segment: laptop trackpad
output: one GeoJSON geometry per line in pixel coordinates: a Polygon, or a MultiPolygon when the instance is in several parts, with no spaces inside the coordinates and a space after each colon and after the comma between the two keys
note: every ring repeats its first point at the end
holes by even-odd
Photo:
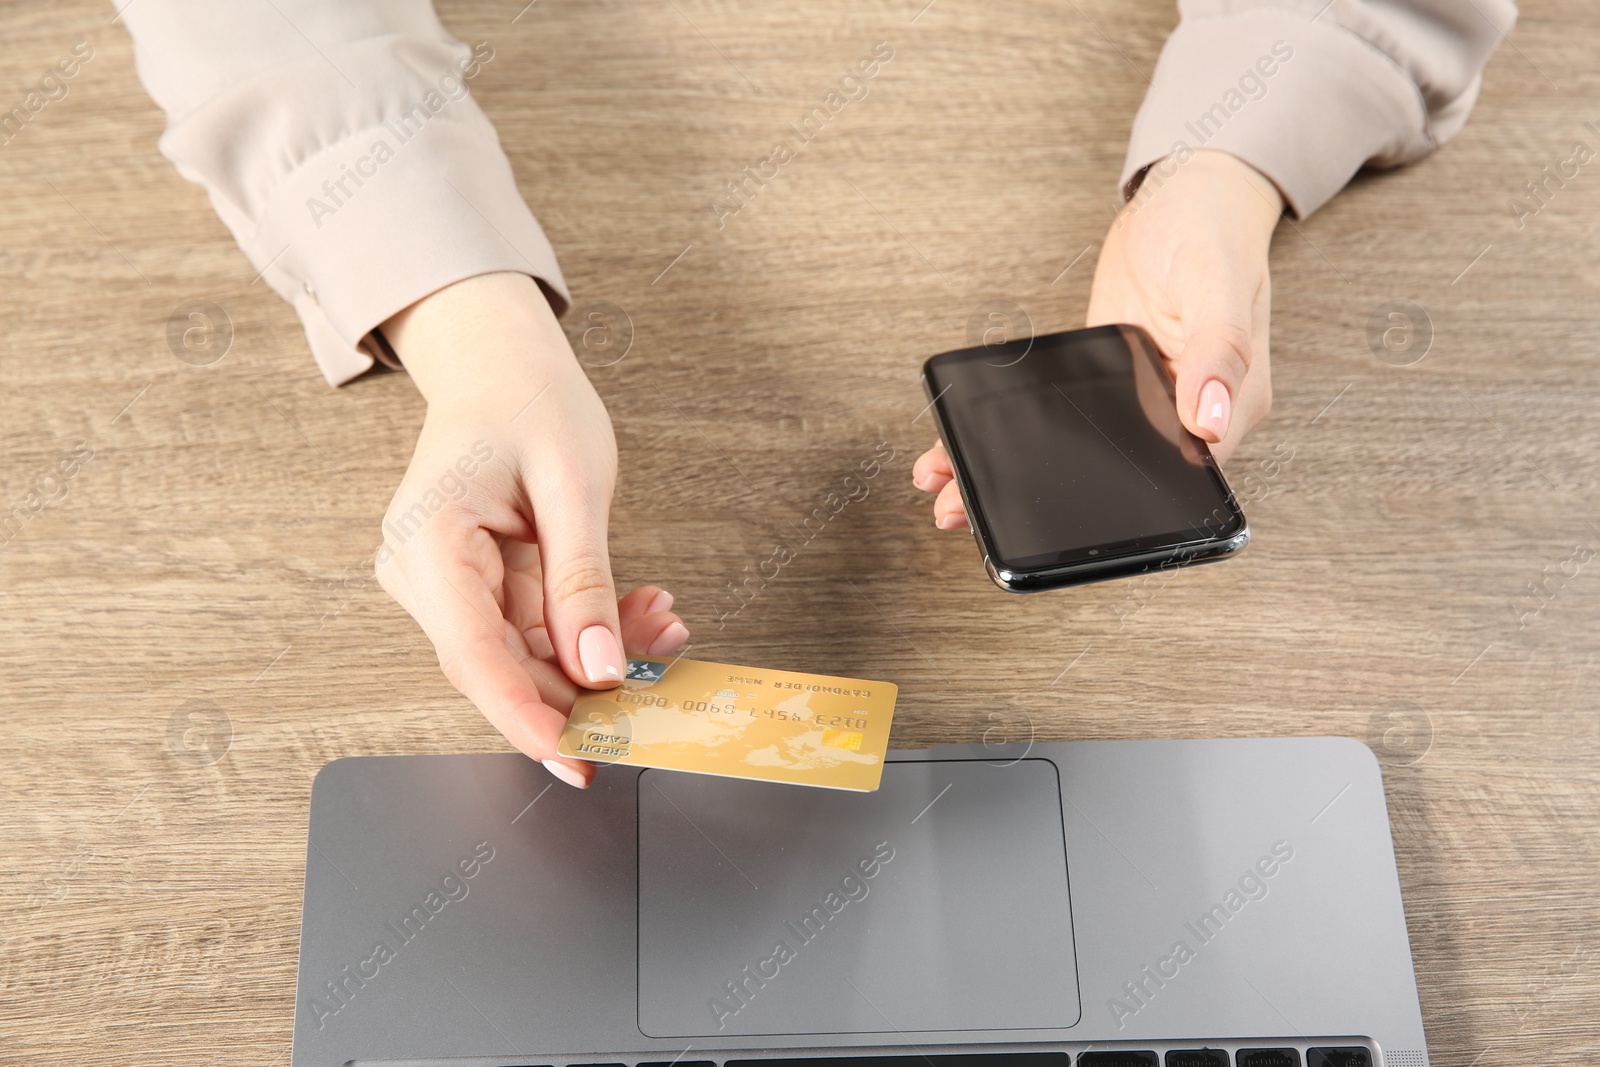
{"type": "Polygon", "coordinates": [[[1080,1015],[1057,769],[1048,759],[1026,759],[1006,766],[974,760],[888,763],[878,792],[863,794],[646,770],[639,778],[639,1027],[651,1037],[759,1036],[1071,1027],[1080,1015]]]}

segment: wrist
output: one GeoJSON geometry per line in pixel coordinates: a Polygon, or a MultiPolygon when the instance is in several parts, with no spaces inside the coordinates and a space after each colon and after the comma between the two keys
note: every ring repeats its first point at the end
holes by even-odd
{"type": "Polygon", "coordinates": [[[1264,241],[1270,239],[1286,203],[1274,182],[1241,158],[1217,149],[1186,149],[1155,161],[1148,167],[1118,221],[1119,227],[1151,205],[1157,205],[1156,215],[1166,214],[1160,208],[1161,204],[1184,214],[1198,209],[1219,214],[1231,223],[1244,226],[1245,232],[1264,241]]]}
{"type": "Polygon", "coordinates": [[[1218,150],[1198,149],[1190,165],[1197,173],[1216,185],[1227,190],[1226,194],[1233,203],[1239,215],[1248,219],[1256,231],[1270,237],[1284,211],[1285,200],[1275,183],[1255,167],[1233,154],[1218,150]]]}
{"type": "Polygon", "coordinates": [[[559,376],[578,371],[575,358],[551,306],[532,276],[502,272],[469,277],[428,295],[385,321],[380,329],[431,408],[465,403],[479,409],[538,392],[559,376]]]}

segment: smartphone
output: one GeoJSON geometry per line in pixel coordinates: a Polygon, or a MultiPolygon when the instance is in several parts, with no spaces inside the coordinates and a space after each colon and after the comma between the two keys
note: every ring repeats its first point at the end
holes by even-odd
{"type": "Polygon", "coordinates": [[[1249,526],[1206,442],[1189,432],[1176,415],[1174,384],[1151,337],[1136,325],[1107,325],[943,353],[926,361],[922,379],[988,574],[1003,590],[1029,592],[1227,558],[1249,543],[1249,526]]]}

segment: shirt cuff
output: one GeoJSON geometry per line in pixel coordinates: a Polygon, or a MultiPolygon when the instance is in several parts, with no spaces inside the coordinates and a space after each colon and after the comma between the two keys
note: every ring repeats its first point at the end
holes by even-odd
{"type": "Polygon", "coordinates": [[[571,301],[550,243],[521,196],[492,125],[475,106],[462,108],[458,102],[417,129],[392,119],[352,134],[296,167],[273,193],[251,242],[252,258],[270,262],[263,276],[300,314],[312,354],[330,384],[339,385],[369,370],[380,347],[367,336],[382,322],[419,299],[467,277],[498,271],[523,272],[538,280],[559,316],[571,301]]]}
{"type": "Polygon", "coordinates": [[[1414,82],[1383,52],[1330,20],[1314,21],[1301,12],[1262,6],[1221,15],[1185,17],[1164,46],[1148,93],[1136,117],[1121,178],[1122,194],[1130,199],[1152,164],[1166,156],[1200,148],[1223,150],[1249,163],[1277,185],[1291,210],[1303,219],[1332,198],[1364,164],[1395,165],[1421,157],[1434,147],[1423,99],[1414,82]]]}

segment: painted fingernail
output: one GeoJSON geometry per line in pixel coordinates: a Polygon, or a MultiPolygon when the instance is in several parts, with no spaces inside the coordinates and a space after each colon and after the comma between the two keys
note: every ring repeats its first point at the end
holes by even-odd
{"type": "Polygon", "coordinates": [[[663,656],[675,651],[685,643],[689,635],[687,628],[681,622],[673,621],[660,633],[655,641],[646,649],[648,654],[654,656],[663,656]]]}
{"type": "Polygon", "coordinates": [[[615,637],[609,628],[595,623],[580,633],[578,641],[578,653],[580,664],[589,683],[600,684],[621,679],[623,670],[622,654],[615,637]]]}
{"type": "Polygon", "coordinates": [[[1199,427],[1213,434],[1218,442],[1226,436],[1231,414],[1231,399],[1227,389],[1220,380],[1212,379],[1205,384],[1201,391],[1196,418],[1196,422],[1199,427]]]}
{"type": "Polygon", "coordinates": [[[669,592],[662,589],[647,606],[646,613],[660,612],[669,610],[674,602],[674,596],[669,592]]]}
{"type": "Polygon", "coordinates": [[[588,784],[582,775],[572,768],[560,763],[553,759],[541,761],[544,767],[554,776],[565,783],[576,788],[585,789],[588,784]]]}
{"type": "Polygon", "coordinates": [[[966,516],[961,512],[957,511],[945,515],[936,519],[936,527],[942,530],[951,530],[960,528],[966,524],[966,516]]]}

